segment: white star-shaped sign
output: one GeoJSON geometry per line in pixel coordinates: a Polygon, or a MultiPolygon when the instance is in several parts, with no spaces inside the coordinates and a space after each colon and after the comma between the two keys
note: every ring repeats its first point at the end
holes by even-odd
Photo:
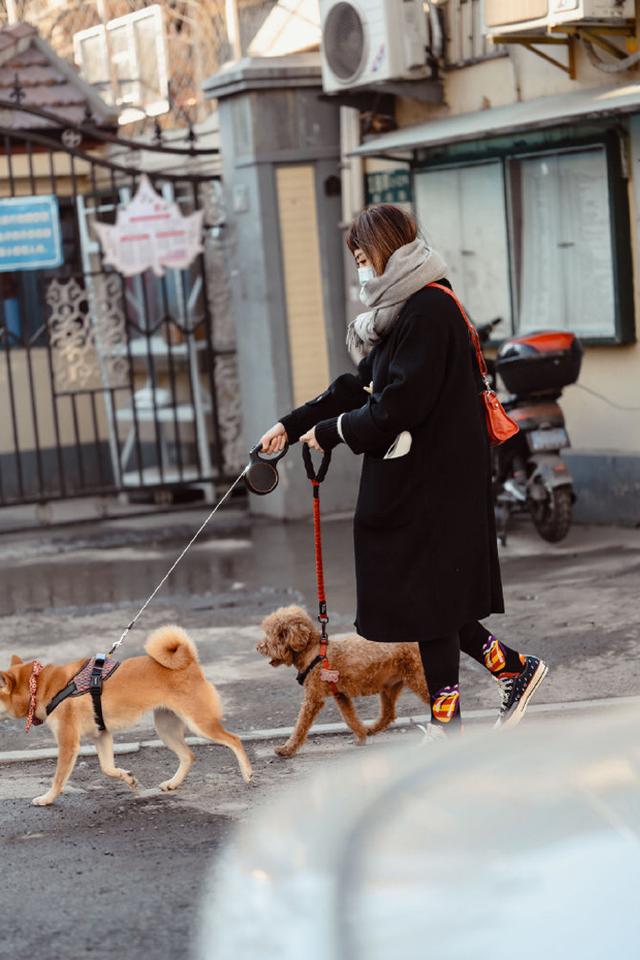
{"type": "Polygon", "coordinates": [[[147,176],[143,175],[136,193],[129,203],[118,210],[115,226],[97,223],[95,227],[102,247],[104,263],[113,267],[124,276],[131,277],[151,268],[156,276],[163,276],[166,269],[186,269],[202,250],[202,224],[204,211],[200,210],[186,216],[182,215],[177,204],[167,200],[155,191],[147,176]]]}

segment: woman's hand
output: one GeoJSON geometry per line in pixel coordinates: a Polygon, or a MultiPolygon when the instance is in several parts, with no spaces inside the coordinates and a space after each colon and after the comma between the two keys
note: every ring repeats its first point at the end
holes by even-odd
{"type": "Polygon", "coordinates": [[[318,443],[316,439],[315,432],[315,426],[306,433],[299,438],[301,443],[307,443],[311,449],[317,450],[322,453],[324,452],[322,448],[318,443]]]}
{"type": "Polygon", "coordinates": [[[261,452],[269,454],[273,454],[281,452],[288,440],[286,431],[282,423],[278,422],[260,438],[261,452]]]}

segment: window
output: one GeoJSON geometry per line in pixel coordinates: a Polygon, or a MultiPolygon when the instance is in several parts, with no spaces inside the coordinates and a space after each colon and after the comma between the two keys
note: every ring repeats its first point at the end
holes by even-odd
{"type": "Polygon", "coordinates": [[[509,164],[512,204],[516,295],[519,305],[519,330],[526,331],[542,327],[568,328],[582,337],[614,336],[615,330],[614,276],[606,158],[604,147],[591,150],[511,159],[509,164]]]}
{"type": "Polygon", "coordinates": [[[74,34],[74,48],[75,58],[85,80],[96,87],[109,102],[125,107],[119,122],[124,123],[140,118],[141,114],[156,116],[169,110],[167,62],[162,8],[157,4],[110,21],[105,26],[101,25],[74,34]]]}
{"type": "Polygon", "coordinates": [[[450,266],[449,275],[475,322],[482,324],[500,315],[505,320],[493,333],[499,340],[512,333],[553,328],[570,330],[590,342],[627,342],[633,338],[633,307],[629,229],[626,185],[619,169],[619,143],[617,139],[560,150],[539,149],[479,163],[415,171],[416,212],[424,230],[450,266]]]}
{"type": "Polygon", "coordinates": [[[448,276],[474,322],[481,324],[499,317],[503,320],[494,330],[494,337],[505,337],[512,331],[511,314],[508,247],[503,165],[500,161],[449,168],[417,174],[415,185],[416,213],[428,240],[443,256],[449,267],[448,276]]]}

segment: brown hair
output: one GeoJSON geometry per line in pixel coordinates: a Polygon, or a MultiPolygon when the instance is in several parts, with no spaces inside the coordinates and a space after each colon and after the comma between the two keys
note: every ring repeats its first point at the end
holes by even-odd
{"type": "Polygon", "coordinates": [[[377,276],[382,274],[390,257],[398,248],[415,240],[417,236],[417,223],[412,215],[391,204],[382,203],[370,206],[359,214],[352,222],[346,236],[346,244],[353,255],[357,249],[361,249],[375,269],[377,276]]]}

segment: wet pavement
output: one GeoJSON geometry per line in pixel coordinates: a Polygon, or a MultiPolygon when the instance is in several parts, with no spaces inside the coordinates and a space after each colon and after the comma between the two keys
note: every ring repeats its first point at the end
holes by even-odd
{"type": "MultiPolygon", "coordinates": [[[[51,609],[83,611],[98,607],[123,607],[145,597],[156,585],[202,521],[204,510],[184,513],[131,520],[108,521],[102,525],[62,529],[52,533],[0,536],[0,616],[51,609]]],[[[249,518],[245,512],[235,509],[217,514],[168,580],[160,600],[175,596],[186,600],[209,595],[217,597],[241,583],[249,590],[300,589],[310,602],[315,597],[313,531],[307,521],[281,524],[249,518]]],[[[332,564],[327,557],[326,580],[337,610],[353,604],[354,581],[351,566],[351,523],[325,519],[325,539],[334,555],[332,564]]]]}
{"type": "MultiPolygon", "coordinates": [[[[147,631],[165,622],[178,622],[192,633],[208,676],[220,688],[230,726],[243,730],[292,724],[300,694],[291,671],[270,668],[255,652],[261,618],[281,604],[301,601],[313,612],[316,606],[312,523],[308,521],[281,523],[252,519],[236,507],[220,512],[168,580],[122,648],[123,655],[140,654],[147,631]]],[[[488,621],[494,631],[516,647],[544,656],[552,669],[539,697],[550,702],[640,694],[640,640],[636,607],[640,581],[640,530],[576,526],[561,545],[545,544],[525,522],[513,530],[507,547],[501,548],[507,614],[488,621]]],[[[202,509],[184,513],[111,521],[96,525],[0,538],[0,658],[13,653],[61,662],[99,651],[114,642],[203,520],[202,509]]],[[[326,585],[333,633],[351,632],[354,615],[354,578],[350,519],[326,517],[323,528],[326,585]]],[[[495,705],[495,687],[476,664],[463,664],[463,703],[468,709],[495,705]]],[[[47,731],[33,731],[27,739],[13,722],[0,721],[0,750],[42,745],[47,731]]],[[[410,712],[416,706],[409,694],[400,706],[410,712]]],[[[364,701],[363,712],[375,711],[375,702],[364,701]]]]}
{"type": "MultiPolygon", "coordinates": [[[[293,761],[275,760],[272,743],[248,746],[255,768],[255,782],[248,788],[239,777],[233,757],[221,747],[196,747],[198,760],[182,791],[167,797],[154,788],[173,767],[173,757],[163,750],[143,750],[121,761],[140,778],[144,788],[138,795],[101,777],[95,757],[81,757],[68,793],[51,809],[32,808],[28,803],[52,777],[54,761],[0,766],[0,846],[12,868],[3,903],[17,936],[0,943],[0,956],[15,956],[15,944],[42,957],[135,957],[144,948],[145,956],[161,960],[188,955],[188,942],[196,914],[198,886],[210,861],[233,834],[233,826],[273,793],[340,752],[354,749],[350,736],[309,740],[293,761]],[[96,919],[106,917],[114,931],[103,938],[96,919]]],[[[316,608],[312,522],[278,523],[253,520],[236,507],[219,513],[156,598],[126,642],[122,655],[139,654],[147,631],[170,620],[184,625],[197,643],[203,668],[222,694],[227,728],[243,732],[293,724],[301,700],[292,670],[273,669],[255,652],[261,618],[282,603],[301,602],[316,608]]],[[[492,629],[516,647],[544,656],[552,669],[535,702],[554,704],[640,694],[640,632],[637,613],[640,578],[640,530],[576,527],[561,546],[545,545],[528,525],[521,524],[501,551],[508,614],[491,620],[492,629]]],[[[184,513],[117,520],[79,527],[0,536],[0,667],[12,653],[62,662],[102,650],[116,639],[202,521],[202,509],[184,513]]],[[[355,613],[350,520],[327,517],[323,527],[326,581],[333,633],[349,633],[355,613]]],[[[496,708],[495,683],[475,664],[462,664],[463,709],[496,708]]],[[[46,727],[25,734],[22,722],[0,719],[0,751],[36,748],[52,744],[46,727]]],[[[407,694],[400,703],[400,713],[424,712],[424,706],[407,694]]],[[[357,704],[363,720],[376,715],[377,701],[371,697],[357,704]]],[[[147,723],[119,738],[128,741],[155,735],[147,723]]],[[[333,703],[327,705],[318,722],[338,719],[333,703]]],[[[389,733],[389,744],[414,734],[389,733]]]]}

